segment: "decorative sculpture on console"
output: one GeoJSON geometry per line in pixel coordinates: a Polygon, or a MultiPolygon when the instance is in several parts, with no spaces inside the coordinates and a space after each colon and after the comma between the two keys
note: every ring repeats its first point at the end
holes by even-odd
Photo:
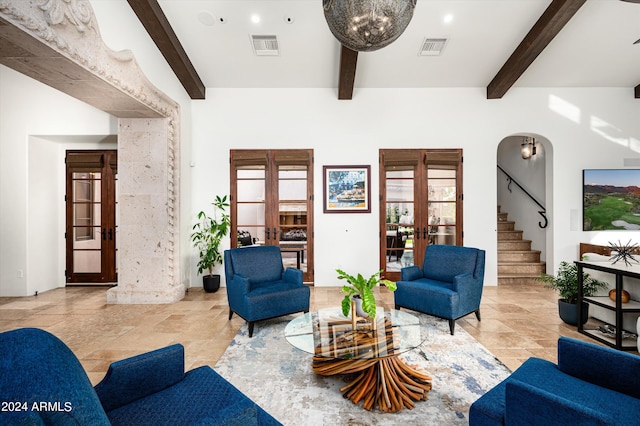
{"type": "Polygon", "coordinates": [[[626,245],[623,245],[620,241],[616,244],[609,242],[609,247],[611,250],[611,258],[612,264],[616,264],[618,261],[623,260],[626,266],[631,266],[631,261],[635,262],[636,264],[640,263],[638,260],[633,257],[634,252],[637,252],[638,248],[638,244],[632,243],[630,239],[626,245]]]}

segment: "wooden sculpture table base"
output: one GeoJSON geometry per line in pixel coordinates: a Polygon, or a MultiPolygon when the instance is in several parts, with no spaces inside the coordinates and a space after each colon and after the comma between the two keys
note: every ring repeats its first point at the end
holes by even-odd
{"type": "MultiPolygon", "coordinates": [[[[355,375],[354,379],[340,389],[344,397],[350,399],[354,404],[358,404],[362,401],[364,409],[369,410],[376,407],[385,412],[396,412],[405,408],[412,409],[415,405],[414,401],[426,400],[432,385],[430,376],[413,368],[406,364],[396,355],[355,359],[341,359],[319,356],[313,356],[312,368],[315,373],[323,376],[342,375],[355,375]]],[[[368,344],[367,340],[374,340],[368,333],[356,332],[353,338],[358,340],[359,346],[368,344]]],[[[334,342],[340,347],[340,342],[334,342]]],[[[393,338],[387,341],[392,342],[393,338]]]]}

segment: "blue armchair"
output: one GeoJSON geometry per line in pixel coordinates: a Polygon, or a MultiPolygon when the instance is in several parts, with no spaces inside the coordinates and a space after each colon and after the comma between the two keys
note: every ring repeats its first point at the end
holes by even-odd
{"type": "Polygon", "coordinates": [[[558,364],[532,356],[506,379],[487,392],[470,406],[469,426],[535,425],[626,426],[638,425],[640,421],[640,387],[637,382],[640,375],[640,356],[565,337],[558,339],[558,364]]]}
{"type": "Polygon", "coordinates": [[[227,425],[280,425],[277,421],[207,365],[184,372],[184,348],[179,343],[111,364],[104,379],[94,388],[77,358],[61,340],[46,331],[33,328],[24,328],[0,333],[0,400],[3,405],[0,415],[0,425],[24,424],[29,425],[84,425],[88,426],[115,425],[202,425],[206,424],[227,425]]]}
{"type": "Polygon", "coordinates": [[[284,270],[280,248],[276,246],[251,246],[225,250],[224,255],[225,275],[229,308],[229,319],[236,313],[248,322],[249,336],[253,336],[254,322],[298,312],[308,312],[310,303],[310,289],[303,284],[303,275],[301,270],[290,267],[284,270]]]}
{"type": "Polygon", "coordinates": [[[480,304],[483,288],[485,261],[485,251],[469,247],[438,245],[429,245],[426,249],[422,268],[415,266],[406,267],[401,269],[401,280],[397,282],[397,289],[394,293],[395,305],[396,310],[403,307],[449,320],[450,334],[454,335],[455,325],[455,320],[475,311],[477,319],[480,320],[480,304]]]}

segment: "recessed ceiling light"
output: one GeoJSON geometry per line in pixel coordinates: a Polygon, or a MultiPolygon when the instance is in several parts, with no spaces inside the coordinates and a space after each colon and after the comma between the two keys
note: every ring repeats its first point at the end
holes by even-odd
{"type": "Polygon", "coordinates": [[[251,16],[251,22],[255,24],[257,24],[259,23],[261,19],[259,15],[255,14],[251,16]]]}
{"type": "Polygon", "coordinates": [[[444,23],[446,23],[447,24],[452,22],[453,20],[453,14],[446,14],[443,18],[444,23]]]}

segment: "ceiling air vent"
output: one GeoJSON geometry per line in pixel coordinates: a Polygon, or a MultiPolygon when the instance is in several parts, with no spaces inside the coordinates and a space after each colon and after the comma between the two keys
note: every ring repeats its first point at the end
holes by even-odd
{"type": "Polygon", "coordinates": [[[446,44],[447,40],[446,38],[425,38],[420,50],[419,55],[422,56],[436,56],[440,55],[446,44]]]}
{"type": "Polygon", "coordinates": [[[275,35],[251,35],[252,46],[256,56],[275,56],[279,55],[279,48],[277,39],[275,35]]]}

